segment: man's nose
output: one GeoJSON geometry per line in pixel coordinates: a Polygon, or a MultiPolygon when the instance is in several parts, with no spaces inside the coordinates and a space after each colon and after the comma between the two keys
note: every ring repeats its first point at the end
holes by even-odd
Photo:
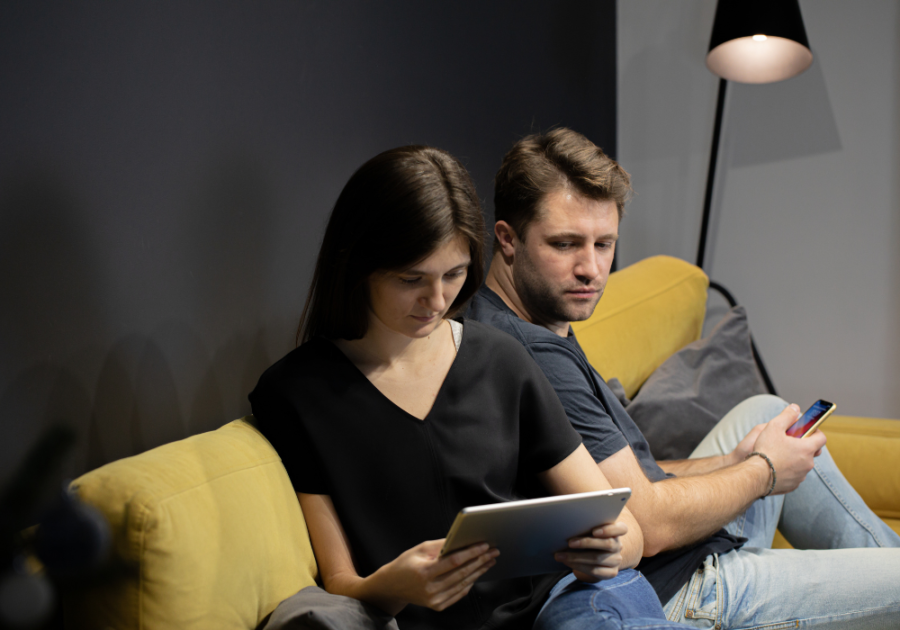
{"type": "Polygon", "coordinates": [[[597,252],[594,247],[583,249],[576,265],[574,272],[576,276],[585,278],[591,280],[599,276],[601,267],[597,252]]]}

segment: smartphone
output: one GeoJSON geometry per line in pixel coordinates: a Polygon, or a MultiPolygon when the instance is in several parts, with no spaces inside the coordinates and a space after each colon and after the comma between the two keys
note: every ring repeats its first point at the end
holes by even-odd
{"type": "Polygon", "coordinates": [[[811,406],[786,432],[787,435],[800,438],[808,436],[818,428],[836,409],[836,405],[828,401],[820,399],[811,406]]]}

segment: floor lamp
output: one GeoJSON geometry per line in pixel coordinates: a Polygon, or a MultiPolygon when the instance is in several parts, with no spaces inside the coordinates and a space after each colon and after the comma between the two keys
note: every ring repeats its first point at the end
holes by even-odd
{"type": "MultiPolygon", "coordinates": [[[[801,14],[798,0],[718,0],[706,64],[710,71],[720,77],[703,212],[696,264],[702,269],[704,266],[716,168],[727,85],[729,80],[757,84],[777,82],[800,74],[810,66],[813,60],[801,14]]],[[[767,387],[771,393],[775,393],[774,387],[751,337],[754,356],[767,387]]],[[[730,292],[721,285],[711,281],[709,286],[720,292],[732,307],[736,302],[730,292]]]]}

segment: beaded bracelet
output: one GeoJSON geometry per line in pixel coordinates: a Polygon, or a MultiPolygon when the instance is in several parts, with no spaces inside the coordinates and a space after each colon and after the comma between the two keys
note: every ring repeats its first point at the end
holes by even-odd
{"type": "Polygon", "coordinates": [[[763,497],[763,498],[771,495],[774,490],[776,483],[777,476],[776,471],[774,465],[769,457],[762,452],[754,451],[747,456],[745,460],[751,458],[749,457],[758,456],[764,459],[768,465],[770,469],[771,473],[772,481],[771,485],[768,491],[763,497]]]}

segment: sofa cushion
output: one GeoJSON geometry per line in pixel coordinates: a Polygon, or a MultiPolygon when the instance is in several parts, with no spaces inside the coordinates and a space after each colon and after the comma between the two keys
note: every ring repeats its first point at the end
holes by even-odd
{"type": "Polygon", "coordinates": [[[345,596],[331,594],[316,586],[309,586],[280,603],[268,621],[260,630],[398,630],[398,625],[394,618],[373,605],[345,596]]]}
{"type": "Polygon", "coordinates": [[[739,306],[731,309],[705,338],[691,343],[668,358],[647,380],[627,407],[627,411],[647,439],[655,460],[686,459],[706,435],[730,409],[745,399],[754,395],[768,393],[753,359],[750,334],[745,309],[739,306]]]}
{"type": "Polygon", "coordinates": [[[300,506],[279,456],[264,437],[246,420],[236,420],[219,429],[162,446],[136,456],[113,462],[80,477],[71,485],[82,500],[98,508],[110,522],[114,548],[112,566],[93,583],[67,589],[65,608],[67,628],[103,628],[130,629],[193,628],[252,629],[284,599],[315,582],[316,568],[300,506]]]}
{"type": "Polygon", "coordinates": [[[900,535],[900,467],[894,465],[900,453],[900,421],[894,420],[833,415],[821,426],[828,439],[828,448],[834,460],[846,478],[854,487],[869,507],[900,535]]]}
{"type": "Polygon", "coordinates": [[[605,379],[617,377],[631,398],[652,372],[672,354],[700,337],[706,309],[708,278],[698,267],[679,259],[666,256],[656,256],[641,261],[610,275],[604,295],[591,318],[585,321],[573,323],[573,330],[589,361],[605,379]]]}

